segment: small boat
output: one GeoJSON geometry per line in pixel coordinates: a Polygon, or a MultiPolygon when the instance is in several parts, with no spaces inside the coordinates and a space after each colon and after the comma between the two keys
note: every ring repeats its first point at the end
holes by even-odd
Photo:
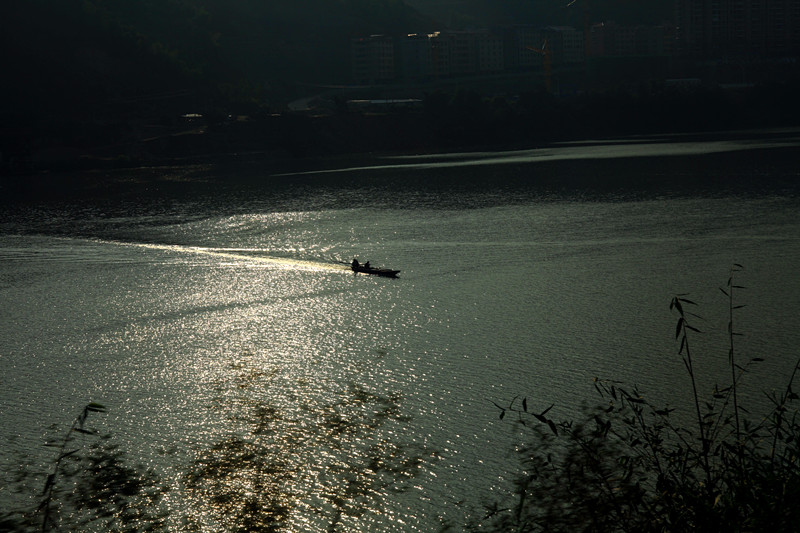
{"type": "Polygon", "coordinates": [[[367,266],[363,264],[351,264],[351,269],[356,273],[361,273],[381,276],[395,278],[400,271],[396,270],[367,266]]]}

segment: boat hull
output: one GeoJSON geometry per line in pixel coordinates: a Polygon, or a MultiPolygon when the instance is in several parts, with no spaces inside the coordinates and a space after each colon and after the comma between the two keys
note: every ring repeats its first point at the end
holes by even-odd
{"type": "Polygon", "coordinates": [[[385,269],[381,268],[367,267],[360,265],[358,266],[351,266],[351,269],[356,273],[360,273],[385,277],[396,278],[398,273],[401,271],[397,270],[385,269]]]}

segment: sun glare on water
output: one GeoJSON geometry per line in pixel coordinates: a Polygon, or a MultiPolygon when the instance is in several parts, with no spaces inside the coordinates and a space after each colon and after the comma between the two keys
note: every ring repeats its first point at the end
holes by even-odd
{"type": "Polygon", "coordinates": [[[289,269],[318,270],[336,271],[349,270],[349,265],[329,263],[318,261],[303,260],[265,255],[269,251],[258,249],[236,248],[215,248],[175,245],[152,244],[146,243],[117,243],[126,246],[134,246],[148,249],[199,255],[232,260],[238,263],[246,263],[268,265],[289,269]]]}

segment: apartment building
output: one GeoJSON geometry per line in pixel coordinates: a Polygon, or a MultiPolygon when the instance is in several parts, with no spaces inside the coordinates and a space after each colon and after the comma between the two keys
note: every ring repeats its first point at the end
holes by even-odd
{"type": "Polygon", "coordinates": [[[630,26],[618,25],[613,22],[593,24],[589,32],[588,54],[592,57],[634,57],[671,55],[674,49],[675,29],[672,24],[666,23],[656,26],[630,26]]]}
{"type": "Polygon", "coordinates": [[[547,57],[553,65],[565,65],[579,63],[585,60],[585,41],[583,32],[567,26],[549,26],[517,25],[507,29],[504,41],[506,65],[513,68],[541,67],[547,57]]]}
{"type": "Polygon", "coordinates": [[[478,71],[482,73],[500,72],[505,70],[505,62],[503,41],[502,37],[491,31],[485,30],[476,33],[478,57],[478,71]]]}
{"type": "Polygon", "coordinates": [[[543,34],[547,41],[548,45],[552,51],[552,60],[555,65],[565,65],[579,63],[585,61],[585,36],[583,32],[571,27],[563,26],[548,26],[543,30],[543,34]]]}
{"type": "Polygon", "coordinates": [[[448,76],[452,74],[451,49],[451,42],[444,32],[435,32],[429,35],[429,39],[431,52],[431,76],[439,78],[448,76]]]}
{"type": "Polygon", "coordinates": [[[432,46],[430,40],[431,36],[427,34],[407,34],[400,42],[401,77],[408,80],[421,80],[431,77],[433,70],[433,63],[432,46]]]}
{"type": "Polygon", "coordinates": [[[752,57],[796,57],[800,52],[800,2],[796,0],[675,0],[675,18],[678,29],[679,54],[709,59],[752,57]]]}
{"type": "Polygon", "coordinates": [[[499,72],[504,70],[503,40],[488,30],[435,32],[431,34],[410,34],[400,39],[399,52],[402,68],[401,76],[405,79],[426,79],[454,75],[469,75],[481,73],[499,72]]]}
{"type": "Polygon", "coordinates": [[[391,36],[381,35],[373,35],[368,37],[353,39],[351,43],[351,62],[354,80],[358,83],[367,84],[373,84],[396,79],[394,42],[391,36]]]}

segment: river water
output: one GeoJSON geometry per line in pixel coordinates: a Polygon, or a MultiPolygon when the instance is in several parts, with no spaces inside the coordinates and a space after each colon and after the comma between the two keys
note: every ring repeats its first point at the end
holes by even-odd
{"type": "Polygon", "coordinates": [[[62,432],[88,401],[103,403],[109,411],[92,417],[134,460],[159,471],[171,489],[166,497],[174,531],[194,525],[209,532],[228,527],[237,519],[208,497],[249,484],[261,487],[271,473],[236,455],[240,468],[203,494],[185,478],[188,467],[237,438],[253,445],[288,474],[270,486],[285,505],[288,531],[327,531],[334,521],[341,531],[436,531],[444,524],[460,524],[510,490],[521,434],[491,405],[524,396],[534,410],[554,405],[550,415],[559,420],[573,417],[582,403],[594,403],[593,377],[634,383],[652,399],[680,406],[689,395],[688,382],[674,340],[675,319],[667,307],[673,294],[688,293],[705,319],[695,348],[705,391],[725,376],[727,302],[721,292],[733,263],[741,263],[738,324],[743,333],[737,353],[766,359],[745,381],[756,391],[782,388],[800,353],[800,220],[798,133],[781,133],[716,141],[673,138],[562,145],[547,150],[380,159],[314,169],[205,168],[200,182],[184,182],[181,169],[160,169],[121,192],[6,203],[0,226],[0,426],[5,458],[28,457],[33,469],[52,458],[40,445],[56,426],[62,432]],[[354,258],[401,270],[398,280],[354,275],[342,264],[354,258]],[[374,475],[365,465],[380,461],[406,465],[374,475]]]}

